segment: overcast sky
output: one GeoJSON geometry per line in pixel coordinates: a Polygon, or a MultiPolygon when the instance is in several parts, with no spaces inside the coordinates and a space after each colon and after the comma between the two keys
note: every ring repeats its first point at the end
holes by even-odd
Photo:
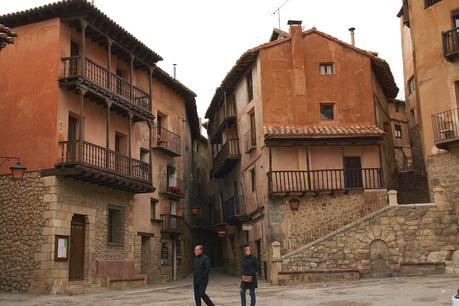
{"type": "MultiPolygon", "coordinates": [[[[272,13],[286,0],[120,0],[95,0],[95,5],[115,21],[164,58],[158,65],[172,75],[173,63],[177,63],[177,78],[188,87],[197,93],[198,112],[202,118],[216,89],[241,54],[246,50],[268,41],[273,28],[278,26],[278,17],[272,13]]],[[[282,30],[288,30],[287,19],[302,19],[305,30],[313,27],[347,42],[351,41],[348,27],[356,27],[356,45],[360,48],[378,52],[380,56],[389,62],[398,86],[402,90],[398,97],[403,97],[403,68],[402,64],[399,20],[396,16],[402,4],[402,0],[289,0],[280,11],[282,30]]],[[[0,15],[34,7],[53,2],[48,0],[0,0],[0,15]]]]}

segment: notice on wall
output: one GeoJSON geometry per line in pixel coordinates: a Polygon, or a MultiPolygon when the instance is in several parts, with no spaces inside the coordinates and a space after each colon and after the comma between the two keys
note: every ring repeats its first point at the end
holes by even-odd
{"type": "Polygon", "coordinates": [[[67,236],[63,236],[58,235],[56,236],[55,251],[55,260],[60,261],[66,261],[68,258],[68,253],[69,237],[67,236]]]}

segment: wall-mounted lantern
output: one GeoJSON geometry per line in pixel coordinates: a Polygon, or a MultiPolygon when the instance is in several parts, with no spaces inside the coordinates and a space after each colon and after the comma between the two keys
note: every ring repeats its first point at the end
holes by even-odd
{"type": "Polygon", "coordinates": [[[196,215],[195,216],[199,214],[200,212],[200,207],[192,207],[191,210],[192,215],[196,215]]]}
{"type": "Polygon", "coordinates": [[[222,224],[218,226],[217,231],[218,231],[218,235],[221,239],[222,238],[226,237],[227,233],[226,225],[224,224],[222,224]]]}
{"type": "Polygon", "coordinates": [[[1,167],[5,162],[13,160],[14,160],[18,161],[14,165],[10,167],[12,179],[16,181],[18,180],[22,180],[24,176],[25,170],[26,172],[26,167],[25,167],[20,163],[20,159],[16,157],[0,157],[0,160],[4,160],[0,164],[1,167]]]}

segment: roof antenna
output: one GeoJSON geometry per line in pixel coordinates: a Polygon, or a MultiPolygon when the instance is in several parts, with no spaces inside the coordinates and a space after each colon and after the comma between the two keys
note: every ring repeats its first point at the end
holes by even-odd
{"type": "Polygon", "coordinates": [[[272,14],[273,15],[275,15],[277,12],[278,18],[278,29],[281,30],[281,24],[280,9],[284,6],[286,5],[289,0],[285,0],[283,4],[278,7],[272,14]]]}
{"type": "Polygon", "coordinates": [[[176,78],[176,68],[177,64],[174,63],[173,66],[173,77],[175,81],[176,78]]]}

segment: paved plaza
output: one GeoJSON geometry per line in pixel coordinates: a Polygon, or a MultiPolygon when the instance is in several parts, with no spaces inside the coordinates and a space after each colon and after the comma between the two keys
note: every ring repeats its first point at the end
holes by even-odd
{"type": "MultiPolygon", "coordinates": [[[[451,305],[451,296],[459,287],[459,276],[442,276],[371,279],[365,279],[358,281],[326,283],[318,283],[301,286],[275,287],[262,283],[257,291],[257,305],[289,305],[337,306],[354,305],[358,306],[377,305],[430,305],[451,305]]],[[[108,291],[104,292],[69,296],[55,295],[0,294],[0,305],[41,306],[45,305],[54,306],[92,305],[123,306],[133,305],[194,306],[191,279],[186,279],[169,285],[153,286],[139,289],[108,291]]],[[[218,272],[213,272],[208,293],[217,305],[239,305],[240,301],[237,278],[227,276],[218,272]]]]}

